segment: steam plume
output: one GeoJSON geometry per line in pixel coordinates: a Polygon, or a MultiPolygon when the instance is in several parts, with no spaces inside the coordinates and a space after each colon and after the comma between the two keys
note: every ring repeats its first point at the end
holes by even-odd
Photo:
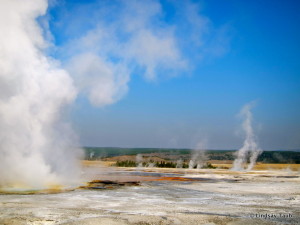
{"type": "Polygon", "coordinates": [[[193,151],[191,159],[189,163],[189,169],[193,169],[196,165],[197,169],[201,169],[204,165],[204,164],[207,160],[207,158],[205,150],[205,141],[202,141],[198,143],[196,147],[193,151]]]}
{"type": "Polygon", "coordinates": [[[136,157],[136,162],[139,168],[142,167],[143,167],[143,155],[141,154],[137,154],[136,157]]]}
{"type": "Polygon", "coordinates": [[[251,170],[255,164],[258,157],[261,153],[262,152],[258,145],[256,141],[256,137],[255,137],[252,125],[252,115],[251,110],[254,106],[253,102],[246,104],[242,109],[240,113],[240,115],[244,117],[244,120],[242,126],[246,136],[242,148],[239,149],[237,153],[237,157],[234,162],[233,166],[233,170],[243,170],[244,167],[243,167],[247,160],[248,155],[250,155],[250,162],[247,168],[247,170],[251,170]]]}
{"type": "Polygon", "coordinates": [[[76,181],[78,150],[70,148],[71,142],[74,146],[74,135],[69,125],[62,121],[62,110],[75,99],[76,93],[72,80],[67,72],[59,68],[58,63],[46,56],[43,52],[47,44],[43,37],[41,28],[36,21],[36,18],[45,14],[48,5],[46,0],[2,0],[0,10],[0,25],[1,29],[0,42],[0,186],[11,186],[20,185],[33,188],[43,188],[50,184],[64,184],[65,177],[71,182],[76,181]]]}
{"type": "Polygon", "coordinates": [[[177,160],[176,164],[176,168],[182,168],[183,166],[183,161],[184,160],[181,159],[177,160]]]}

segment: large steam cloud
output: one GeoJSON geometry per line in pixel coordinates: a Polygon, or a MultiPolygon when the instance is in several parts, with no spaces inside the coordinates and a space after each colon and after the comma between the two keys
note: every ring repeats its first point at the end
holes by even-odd
{"type": "Polygon", "coordinates": [[[17,186],[43,188],[56,183],[64,184],[67,177],[69,182],[76,181],[77,169],[76,161],[77,155],[76,150],[70,148],[73,134],[68,124],[62,122],[62,110],[75,99],[76,93],[71,77],[65,70],[60,69],[56,62],[45,55],[42,51],[47,45],[42,35],[42,31],[36,21],[37,17],[45,14],[47,7],[47,0],[2,0],[0,10],[0,25],[1,29],[0,42],[0,156],[0,186],[17,186]]]}

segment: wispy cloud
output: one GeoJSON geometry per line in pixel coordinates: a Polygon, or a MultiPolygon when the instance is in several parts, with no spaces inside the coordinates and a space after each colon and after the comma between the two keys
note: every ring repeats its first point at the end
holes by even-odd
{"type": "Polygon", "coordinates": [[[73,16],[67,13],[61,26],[66,28],[66,33],[74,38],[68,38],[60,47],[60,54],[65,60],[66,67],[73,77],[78,85],[94,105],[100,106],[111,104],[120,99],[126,94],[131,76],[138,73],[150,81],[156,81],[163,77],[170,77],[177,76],[182,73],[188,73],[202,58],[219,56],[225,53],[228,48],[228,41],[225,27],[218,29],[214,28],[211,20],[200,13],[200,5],[186,1],[184,3],[168,2],[176,9],[172,19],[167,19],[167,11],[164,4],[157,0],[139,1],[134,0],[128,1],[117,0],[115,1],[97,1],[91,4],[72,6],[72,12],[77,14],[74,21],[73,16]]]}

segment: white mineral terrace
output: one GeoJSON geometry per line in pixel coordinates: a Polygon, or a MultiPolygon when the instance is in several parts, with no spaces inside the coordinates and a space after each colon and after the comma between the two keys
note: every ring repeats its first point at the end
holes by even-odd
{"type": "Polygon", "coordinates": [[[0,224],[35,224],[119,224],[297,224],[300,220],[300,175],[298,171],[265,171],[235,172],[227,170],[197,170],[175,169],[163,169],[153,168],[149,169],[119,168],[88,167],[82,176],[91,179],[126,181],[141,181],[141,186],[128,186],[111,189],[77,189],[72,191],[53,194],[38,194],[28,195],[16,194],[12,195],[6,194],[0,195],[0,224]]]}

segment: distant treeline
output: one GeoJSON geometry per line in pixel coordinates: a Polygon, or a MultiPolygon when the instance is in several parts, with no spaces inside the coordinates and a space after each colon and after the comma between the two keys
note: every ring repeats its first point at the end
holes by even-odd
{"type": "Polygon", "coordinates": [[[125,148],[105,147],[85,147],[84,146],[86,158],[90,156],[90,154],[94,154],[95,157],[110,157],[124,155],[134,155],[138,154],[157,153],[165,153],[184,154],[190,154],[192,150],[188,149],[178,149],[150,148],[125,148]]]}
{"type": "MultiPolygon", "coordinates": [[[[195,151],[190,149],[169,149],[147,148],[126,148],[92,147],[85,147],[85,159],[90,160],[96,160],[105,158],[109,157],[125,155],[147,154],[154,153],[160,153],[160,157],[162,157],[167,160],[168,160],[170,156],[175,156],[179,158],[177,159],[189,160],[191,154],[195,151]]],[[[264,151],[258,158],[257,162],[272,163],[293,163],[300,164],[300,151],[264,151]]],[[[234,160],[236,150],[205,150],[206,154],[207,160],[234,160]]]]}

